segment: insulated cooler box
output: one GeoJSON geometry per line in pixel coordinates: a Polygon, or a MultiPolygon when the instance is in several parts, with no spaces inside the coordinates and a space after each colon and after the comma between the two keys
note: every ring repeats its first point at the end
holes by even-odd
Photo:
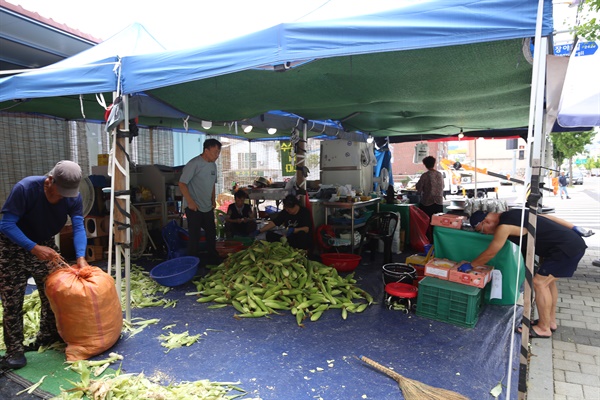
{"type": "Polygon", "coordinates": [[[440,226],[453,229],[462,229],[462,227],[465,217],[451,214],[446,214],[441,213],[432,215],[431,225],[436,226],[440,226]]]}
{"type": "Polygon", "coordinates": [[[447,280],[449,279],[450,270],[456,266],[456,262],[448,259],[440,258],[433,258],[426,263],[424,270],[424,275],[440,279],[447,280]]]}
{"type": "Polygon", "coordinates": [[[477,267],[473,267],[473,269],[467,272],[461,272],[457,269],[467,261],[461,261],[454,266],[449,272],[448,280],[454,282],[466,285],[477,287],[481,289],[485,287],[491,280],[494,267],[485,265],[477,267]]]}

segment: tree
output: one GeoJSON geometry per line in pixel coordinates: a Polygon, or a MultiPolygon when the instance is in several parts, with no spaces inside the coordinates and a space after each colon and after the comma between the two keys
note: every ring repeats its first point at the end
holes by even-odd
{"type": "Polygon", "coordinates": [[[598,19],[598,14],[600,10],[600,0],[589,0],[580,2],[578,12],[580,15],[579,24],[572,29],[577,36],[584,38],[589,41],[596,41],[600,36],[600,22],[598,19]]]}
{"type": "Polygon", "coordinates": [[[600,168],[600,157],[593,158],[589,157],[586,161],[585,166],[586,169],[591,172],[592,175],[597,175],[598,171],[600,168]]]}
{"type": "Polygon", "coordinates": [[[585,146],[592,143],[592,140],[595,134],[592,130],[585,132],[574,132],[552,133],[551,138],[554,148],[555,154],[562,154],[563,159],[556,159],[558,165],[562,165],[563,160],[566,157],[569,161],[569,173],[570,181],[572,178],[572,160],[575,155],[584,151],[585,146]]]}

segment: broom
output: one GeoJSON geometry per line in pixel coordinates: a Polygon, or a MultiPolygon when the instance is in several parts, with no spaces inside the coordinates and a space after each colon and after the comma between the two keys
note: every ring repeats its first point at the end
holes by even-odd
{"type": "Polygon", "coordinates": [[[360,356],[360,360],[397,381],[404,397],[407,400],[421,400],[425,399],[434,400],[469,400],[468,398],[458,393],[445,389],[433,387],[415,380],[407,378],[384,366],[364,356],[360,356]]]}

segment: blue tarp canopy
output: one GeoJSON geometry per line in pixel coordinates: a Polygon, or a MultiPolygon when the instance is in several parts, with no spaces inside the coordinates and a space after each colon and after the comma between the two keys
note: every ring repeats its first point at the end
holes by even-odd
{"type": "MultiPolygon", "coordinates": [[[[178,51],[113,52],[79,62],[75,61],[0,80],[0,108],[16,112],[38,112],[71,119],[81,119],[79,95],[83,97],[87,117],[101,119],[104,112],[95,105],[95,93],[118,91],[124,94],[134,94],[142,92],[193,118],[212,121],[215,134],[231,130],[229,122],[255,118],[272,110],[281,110],[308,120],[332,120],[341,122],[345,130],[367,132],[375,136],[421,135],[431,137],[455,134],[462,128],[466,132],[527,127],[532,72],[528,45],[522,41],[535,35],[537,2],[517,0],[446,0],[441,1],[402,2],[397,9],[335,20],[284,24],[219,44],[178,51]],[[59,96],[51,102],[40,99],[59,96]],[[12,100],[27,100],[15,105],[12,100]]],[[[552,33],[551,1],[545,0],[542,35],[552,33]]],[[[180,126],[180,121],[148,120],[147,125],[180,126]]],[[[250,139],[266,136],[258,130],[246,136],[250,139]]]]}

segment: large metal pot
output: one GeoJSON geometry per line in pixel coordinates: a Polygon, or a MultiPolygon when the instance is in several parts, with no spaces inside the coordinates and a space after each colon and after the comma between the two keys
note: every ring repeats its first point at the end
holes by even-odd
{"type": "Polygon", "coordinates": [[[254,186],[258,188],[267,187],[271,184],[270,183],[269,180],[264,177],[258,177],[254,182],[254,186]]]}

